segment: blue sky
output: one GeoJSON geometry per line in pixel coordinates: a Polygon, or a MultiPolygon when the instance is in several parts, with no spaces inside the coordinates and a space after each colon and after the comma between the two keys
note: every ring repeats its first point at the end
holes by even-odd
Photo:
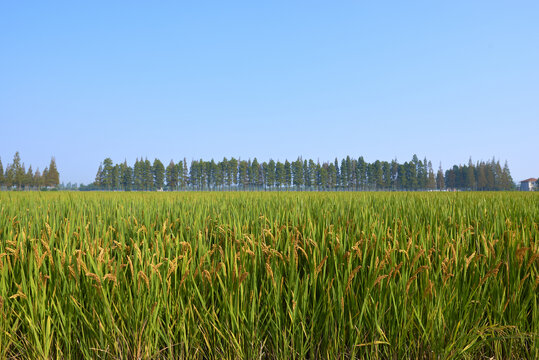
{"type": "Polygon", "coordinates": [[[63,182],[92,182],[99,164],[106,157],[131,163],[138,157],[159,158],[166,164],[171,160],[233,157],[266,159],[303,158],[326,160],[347,155],[368,160],[409,160],[414,153],[446,168],[459,163],[495,158],[508,161],[515,180],[539,176],[538,145],[539,113],[539,1],[370,1],[262,1],[88,2],[5,2],[0,2],[0,154],[4,167],[18,150],[24,162],[43,169],[54,154],[63,182]]]}

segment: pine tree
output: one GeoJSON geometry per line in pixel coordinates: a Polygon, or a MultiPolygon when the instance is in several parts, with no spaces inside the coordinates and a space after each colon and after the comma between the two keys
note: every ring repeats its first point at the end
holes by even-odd
{"type": "Polygon", "coordinates": [[[431,190],[437,189],[436,188],[436,181],[435,176],[433,170],[431,161],[428,161],[428,175],[427,188],[431,190]]]}
{"type": "Polygon", "coordinates": [[[165,175],[167,188],[170,190],[175,190],[177,187],[177,183],[178,177],[177,168],[173,160],[171,160],[165,170],[165,175]]]}
{"type": "Polygon", "coordinates": [[[299,156],[298,159],[292,163],[292,170],[293,182],[294,186],[299,189],[303,184],[304,177],[303,174],[303,162],[302,160],[299,156]]]}
{"type": "Polygon", "coordinates": [[[133,173],[133,177],[134,189],[139,191],[143,190],[144,184],[144,178],[143,174],[144,172],[142,158],[140,160],[137,158],[134,165],[133,173]]]}
{"type": "Polygon", "coordinates": [[[189,182],[192,188],[194,189],[198,188],[198,161],[194,160],[192,160],[190,168],[189,177],[189,182]]]}
{"type": "Polygon", "coordinates": [[[249,178],[248,177],[248,168],[249,166],[247,162],[248,161],[242,160],[239,163],[239,185],[244,189],[246,189],[248,185],[249,178]]]}
{"type": "Polygon", "coordinates": [[[357,162],[358,184],[363,190],[367,184],[367,170],[366,163],[363,157],[359,157],[357,162]]]}
{"type": "Polygon", "coordinates": [[[133,168],[129,167],[126,160],[124,160],[124,162],[121,166],[121,183],[124,191],[130,191],[132,187],[133,181],[133,168]]]}
{"type": "Polygon", "coordinates": [[[319,186],[323,188],[324,189],[328,189],[329,187],[329,178],[327,162],[322,165],[318,164],[318,166],[320,169],[320,175],[319,186]]]}
{"type": "Polygon", "coordinates": [[[143,182],[144,188],[147,192],[148,191],[152,190],[154,185],[154,179],[152,169],[152,165],[150,161],[146,158],[143,163],[143,182]]]}
{"type": "Polygon", "coordinates": [[[285,175],[284,182],[285,187],[289,188],[292,184],[292,171],[290,162],[287,160],[285,160],[284,167],[284,171],[285,175]]]}
{"type": "Polygon", "coordinates": [[[14,156],[13,162],[10,167],[10,168],[12,172],[11,176],[12,178],[12,184],[16,186],[18,190],[22,187],[22,183],[24,179],[23,179],[25,174],[23,169],[21,165],[19,152],[16,152],[14,156]]]}
{"type": "Polygon", "coordinates": [[[259,163],[255,157],[252,162],[251,164],[250,171],[251,176],[250,178],[251,182],[251,186],[255,187],[256,188],[260,187],[262,184],[261,169],[259,163]]]}
{"type": "Polygon", "coordinates": [[[42,186],[42,176],[40,172],[39,168],[37,168],[34,174],[34,187],[39,190],[42,186]]]}
{"type": "Polygon", "coordinates": [[[34,187],[34,176],[32,168],[32,166],[30,165],[26,174],[25,181],[25,187],[32,188],[34,187]]]}
{"type": "Polygon", "coordinates": [[[285,173],[284,164],[279,161],[277,161],[275,168],[275,183],[276,187],[280,189],[285,183],[285,173]]]}
{"type": "Polygon", "coordinates": [[[327,174],[328,172],[327,187],[329,189],[334,189],[337,185],[337,173],[334,162],[329,164],[324,164],[327,165],[327,174]]]}
{"type": "Polygon", "coordinates": [[[444,176],[441,163],[440,162],[439,168],[437,174],[436,183],[438,191],[439,190],[443,190],[445,189],[445,185],[444,176]]]}
{"type": "Polygon", "coordinates": [[[112,173],[112,189],[115,190],[119,190],[121,186],[121,170],[120,165],[116,164],[113,166],[112,173]]]}
{"type": "Polygon", "coordinates": [[[346,188],[348,185],[347,181],[348,175],[348,171],[346,164],[346,159],[343,158],[341,161],[340,170],[340,181],[341,187],[346,188]]]}
{"type": "Polygon", "coordinates": [[[468,164],[468,166],[466,172],[466,187],[471,190],[475,190],[476,189],[475,170],[471,157],[470,158],[468,164]]]}
{"type": "Polygon", "coordinates": [[[308,163],[308,176],[310,185],[308,186],[312,187],[317,185],[316,177],[316,173],[317,167],[313,160],[311,158],[308,163]]]}
{"type": "Polygon", "coordinates": [[[507,162],[506,160],[502,171],[502,179],[501,181],[503,190],[511,190],[514,188],[514,184],[513,179],[510,173],[509,167],[507,162]]]}
{"type": "Polygon", "coordinates": [[[334,163],[334,169],[335,173],[334,175],[335,187],[340,187],[341,183],[341,175],[340,177],[341,172],[339,168],[339,163],[337,158],[335,158],[334,163]]]}
{"type": "Polygon", "coordinates": [[[238,183],[238,160],[233,157],[232,157],[229,162],[228,165],[227,170],[229,173],[231,178],[231,182],[233,185],[237,185],[238,183]]]}
{"type": "MultiPolygon", "coordinates": [[[[94,181],[94,185],[99,188],[100,188],[104,185],[102,185],[103,181],[103,167],[101,162],[96,173],[94,181]]],[[[45,173],[45,172],[46,168],[44,171],[44,175],[45,173]]]]}
{"type": "Polygon", "coordinates": [[[56,162],[54,157],[52,157],[48,169],[48,174],[47,179],[46,177],[48,184],[46,185],[53,187],[57,187],[60,183],[59,177],[59,173],[57,169],[56,162]]]}
{"type": "Polygon", "coordinates": [[[101,178],[101,184],[100,184],[103,188],[107,190],[111,190],[113,185],[114,180],[113,177],[114,176],[113,171],[113,162],[111,158],[106,158],[103,162],[103,166],[101,178]]]}
{"type": "Polygon", "coordinates": [[[162,190],[164,186],[165,173],[165,169],[163,164],[160,160],[156,158],[153,163],[152,169],[153,181],[153,188],[158,190],[162,190]]]}
{"type": "Polygon", "coordinates": [[[270,159],[269,163],[267,164],[266,179],[266,184],[271,188],[275,187],[276,177],[276,164],[274,160],[270,159]]]}

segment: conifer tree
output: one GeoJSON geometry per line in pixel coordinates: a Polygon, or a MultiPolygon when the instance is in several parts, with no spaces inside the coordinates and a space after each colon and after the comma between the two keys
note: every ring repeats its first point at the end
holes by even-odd
{"type": "Polygon", "coordinates": [[[145,190],[148,191],[153,189],[154,183],[154,179],[152,169],[152,165],[150,161],[146,158],[143,163],[143,185],[145,190]]]}
{"type": "Polygon", "coordinates": [[[178,167],[175,165],[173,160],[171,160],[169,164],[165,169],[166,179],[167,188],[170,190],[175,190],[177,187],[178,176],[178,172],[177,171],[178,167]]]}
{"type": "Polygon", "coordinates": [[[438,171],[436,181],[437,189],[439,190],[443,190],[445,189],[445,185],[444,174],[443,172],[441,162],[438,171]]]}
{"type": "Polygon", "coordinates": [[[265,176],[266,178],[266,184],[271,188],[275,187],[276,177],[276,164],[274,160],[272,159],[271,158],[267,165],[267,168],[265,176]]]}
{"type": "Polygon", "coordinates": [[[280,189],[285,183],[285,173],[284,164],[279,161],[277,161],[275,168],[275,186],[280,189]]]}
{"type": "MultiPolygon", "coordinates": [[[[95,186],[99,188],[101,188],[103,185],[103,168],[102,163],[100,163],[94,181],[95,186]]],[[[46,168],[44,171],[44,176],[45,174],[46,168]]]]}
{"type": "Polygon", "coordinates": [[[133,169],[129,166],[128,165],[126,160],[124,160],[124,162],[121,166],[120,172],[121,174],[121,183],[124,191],[130,191],[132,187],[133,183],[133,169]]]}
{"type": "Polygon", "coordinates": [[[158,190],[163,189],[164,186],[165,170],[163,163],[158,159],[156,158],[153,163],[152,169],[153,181],[153,188],[158,190]]]}
{"type": "Polygon", "coordinates": [[[239,176],[239,185],[241,185],[244,189],[247,188],[249,180],[248,175],[248,168],[249,166],[247,162],[248,161],[242,160],[239,163],[239,168],[238,172],[239,176]]]}
{"type": "Polygon", "coordinates": [[[107,190],[111,190],[112,189],[113,181],[113,162],[111,158],[105,158],[103,162],[103,166],[101,174],[101,179],[100,184],[103,188],[107,190]]]}
{"type": "Polygon", "coordinates": [[[303,162],[302,160],[299,156],[298,159],[292,163],[292,168],[293,184],[295,187],[299,189],[303,184],[304,177],[303,174],[303,162]]]}
{"type": "Polygon", "coordinates": [[[285,160],[284,167],[284,173],[285,175],[284,180],[284,184],[286,188],[290,187],[292,184],[292,174],[291,163],[287,160],[285,160]]]}
{"type": "Polygon", "coordinates": [[[436,187],[436,181],[435,176],[433,170],[431,161],[428,161],[428,177],[427,188],[431,190],[434,190],[436,187]]]}
{"type": "Polygon", "coordinates": [[[329,180],[328,167],[326,163],[325,162],[322,166],[318,163],[320,178],[319,182],[319,186],[323,188],[324,189],[328,189],[329,187],[329,180]]]}
{"type": "Polygon", "coordinates": [[[48,186],[55,187],[59,185],[60,184],[59,177],[59,173],[57,169],[56,162],[54,157],[52,157],[48,168],[48,174],[47,178],[48,186]]]}
{"type": "Polygon", "coordinates": [[[227,170],[230,174],[228,175],[231,179],[229,180],[231,184],[235,185],[235,187],[238,183],[238,160],[233,157],[232,157],[228,163],[227,170]]]}
{"type": "Polygon", "coordinates": [[[26,174],[25,181],[25,188],[32,188],[34,185],[34,176],[32,168],[32,166],[30,165],[26,174]]]}
{"type": "Polygon", "coordinates": [[[12,184],[16,186],[17,190],[21,188],[24,176],[24,171],[21,165],[19,152],[16,152],[13,159],[13,162],[10,167],[11,172],[10,176],[11,178],[12,184]]]}
{"type": "Polygon", "coordinates": [[[468,164],[466,175],[466,187],[470,189],[470,190],[474,190],[476,189],[475,170],[471,157],[470,158],[468,164]]]}
{"type": "Polygon", "coordinates": [[[341,172],[339,168],[339,163],[337,158],[335,158],[334,163],[334,167],[335,173],[334,177],[335,187],[340,187],[341,183],[341,178],[340,174],[341,172]]]}
{"type": "Polygon", "coordinates": [[[262,185],[261,176],[261,170],[259,162],[258,162],[256,157],[255,157],[252,162],[250,168],[250,174],[251,174],[250,178],[251,184],[254,188],[258,188],[262,185]]]}
{"type": "Polygon", "coordinates": [[[501,179],[502,185],[502,189],[505,190],[511,190],[514,188],[514,184],[513,179],[510,173],[509,167],[507,162],[506,160],[502,171],[502,181],[501,179]]]}
{"type": "Polygon", "coordinates": [[[34,174],[34,184],[35,188],[39,190],[42,186],[42,177],[39,168],[37,168],[34,174]]]}

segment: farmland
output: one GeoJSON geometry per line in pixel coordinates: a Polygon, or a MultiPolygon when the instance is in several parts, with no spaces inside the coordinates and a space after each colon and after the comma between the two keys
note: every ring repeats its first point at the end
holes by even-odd
{"type": "Polygon", "coordinates": [[[539,194],[499,192],[487,193],[262,193],[46,193],[0,192],[0,358],[9,358],[337,358],[477,358],[481,356],[503,358],[539,358],[539,194]]]}

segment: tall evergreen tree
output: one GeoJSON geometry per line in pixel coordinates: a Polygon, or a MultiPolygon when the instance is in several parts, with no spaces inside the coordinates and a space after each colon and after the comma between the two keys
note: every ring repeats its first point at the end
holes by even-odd
{"type": "Polygon", "coordinates": [[[271,158],[267,165],[266,178],[266,184],[271,188],[275,187],[276,177],[276,164],[274,160],[272,159],[271,158]]]}
{"type": "Polygon", "coordinates": [[[115,190],[119,190],[121,187],[121,172],[120,165],[116,164],[115,164],[112,169],[112,189],[115,190]]]}
{"type": "Polygon", "coordinates": [[[156,158],[154,160],[152,168],[153,182],[154,189],[160,190],[164,188],[165,170],[163,163],[160,160],[156,158]]]}
{"type": "Polygon", "coordinates": [[[59,173],[57,169],[55,158],[56,157],[52,157],[48,168],[48,176],[49,186],[56,187],[60,184],[59,173]]]}
{"type": "Polygon", "coordinates": [[[42,181],[42,176],[40,171],[39,168],[37,168],[34,174],[34,185],[36,189],[40,189],[43,186],[42,181]]]}
{"type": "Polygon", "coordinates": [[[171,160],[165,170],[166,184],[168,189],[171,190],[175,190],[177,187],[178,177],[177,166],[175,165],[173,160],[171,160]]]}
{"type": "Polygon", "coordinates": [[[445,182],[443,170],[441,164],[440,165],[437,174],[436,184],[438,190],[444,190],[445,188],[445,182]]]}
{"type": "Polygon", "coordinates": [[[514,187],[514,182],[512,177],[510,173],[509,167],[507,161],[506,161],[503,168],[502,173],[502,179],[501,181],[503,190],[512,190],[514,187]]]}
{"type": "Polygon", "coordinates": [[[111,158],[106,158],[103,162],[103,166],[101,179],[101,185],[104,189],[109,190],[111,190],[113,185],[114,179],[113,169],[114,167],[113,162],[111,158]]]}
{"type": "Polygon", "coordinates": [[[470,157],[466,173],[466,187],[471,190],[475,190],[476,188],[475,172],[475,168],[470,157]]]}
{"type": "Polygon", "coordinates": [[[284,167],[285,179],[284,184],[287,188],[291,186],[292,184],[292,172],[291,163],[287,160],[285,160],[284,167]]]}
{"type": "Polygon", "coordinates": [[[284,164],[279,161],[277,161],[275,169],[275,184],[277,188],[280,188],[285,184],[286,180],[284,164]]]}
{"type": "Polygon", "coordinates": [[[248,171],[249,165],[246,160],[241,160],[239,163],[239,185],[244,189],[248,187],[249,182],[248,171]]]}
{"type": "Polygon", "coordinates": [[[239,184],[238,183],[238,160],[233,157],[232,157],[229,162],[227,169],[228,169],[229,175],[231,178],[231,183],[235,185],[239,184]]]}
{"type": "Polygon", "coordinates": [[[322,165],[318,164],[319,171],[320,177],[319,182],[319,186],[324,189],[328,189],[329,187],[329,176],[327,162],[322,165]]]}
{"type": "Polygon", "coordinates": [[[25,181],[25,185],[24,183],[25,188],[33,188],[34,186],[34,175],[33,173],[32,166],[30,165],[26,174],[25,181]]]}
{"type": "Polygon", "coordinates": [[[180,180],[180,184],[182,188],[183,189],[187,187],[188,185],[189,175],[188,177],[189,171],[186,159],[184,156],[183,165],[183,175],[180,180]]]}
{"type": "Polygon", "coordinates": [[[153,190],[154,184],[154,179],[151,162],[146,158],[145,159],[143,163],[143,180],[144,188],[146,191],[153,190]]]}
{"type": "Polygon", "coordinates": [[[121,165],[121,183],[124,191],[129,191],[132,189],[133,183],[133,170],[129,165],[128,167],[127,161],[123,161],[125,162],[121,165]]]}
{"type": "Polygon", "coordinates": [[[303,184],[304,179],[303,172],[303,162],[302,160],[299,156],[298,159],[292,163],[292,169],[293,183],[296,188],[300,188],[303,184]]]}
{"type": "Polygon", "coordinates": [[[428,175],[427,188],[431,190],[437,189],[436,188],[436,181],[432,165],[431,161],[428,161],[428,175]]]}
{"type": "Polygon", "coordinates": [[[262,180],[261,167],[255,156],[251,164],[250,170],[251,178],[250,177],[251,182],[251,186],[255,188],[258,188],[262,186],[262,180]]]}
{"type": "Polygon", "coordinates": [[[339,168],[339,163],[337,158],[335,158],[334,163],[335,178],[334,179],[335,183],[335,187],[337,187],[337,188],[341,186],[341,175],[340,177],[341,172],[339,168]]]}
{"type": "Polygon", "coordinates": [[[327,171],[328,175],[327,186],[328,189],[334,189],[337,185],[337,181],[338,173],[333,162],[329,164],[325,164],[327,165],[327,171]]]}
{"type": "Polygon", "coordinates": [[[10,168],[12,172],[10,177],[12,178],[12,184],[16,186],[17,189],[21,189],[25,174],[23,169],[21,163],[19,152],[16,152],[13,159],[13,163],[11,164],[10,168]]]}

